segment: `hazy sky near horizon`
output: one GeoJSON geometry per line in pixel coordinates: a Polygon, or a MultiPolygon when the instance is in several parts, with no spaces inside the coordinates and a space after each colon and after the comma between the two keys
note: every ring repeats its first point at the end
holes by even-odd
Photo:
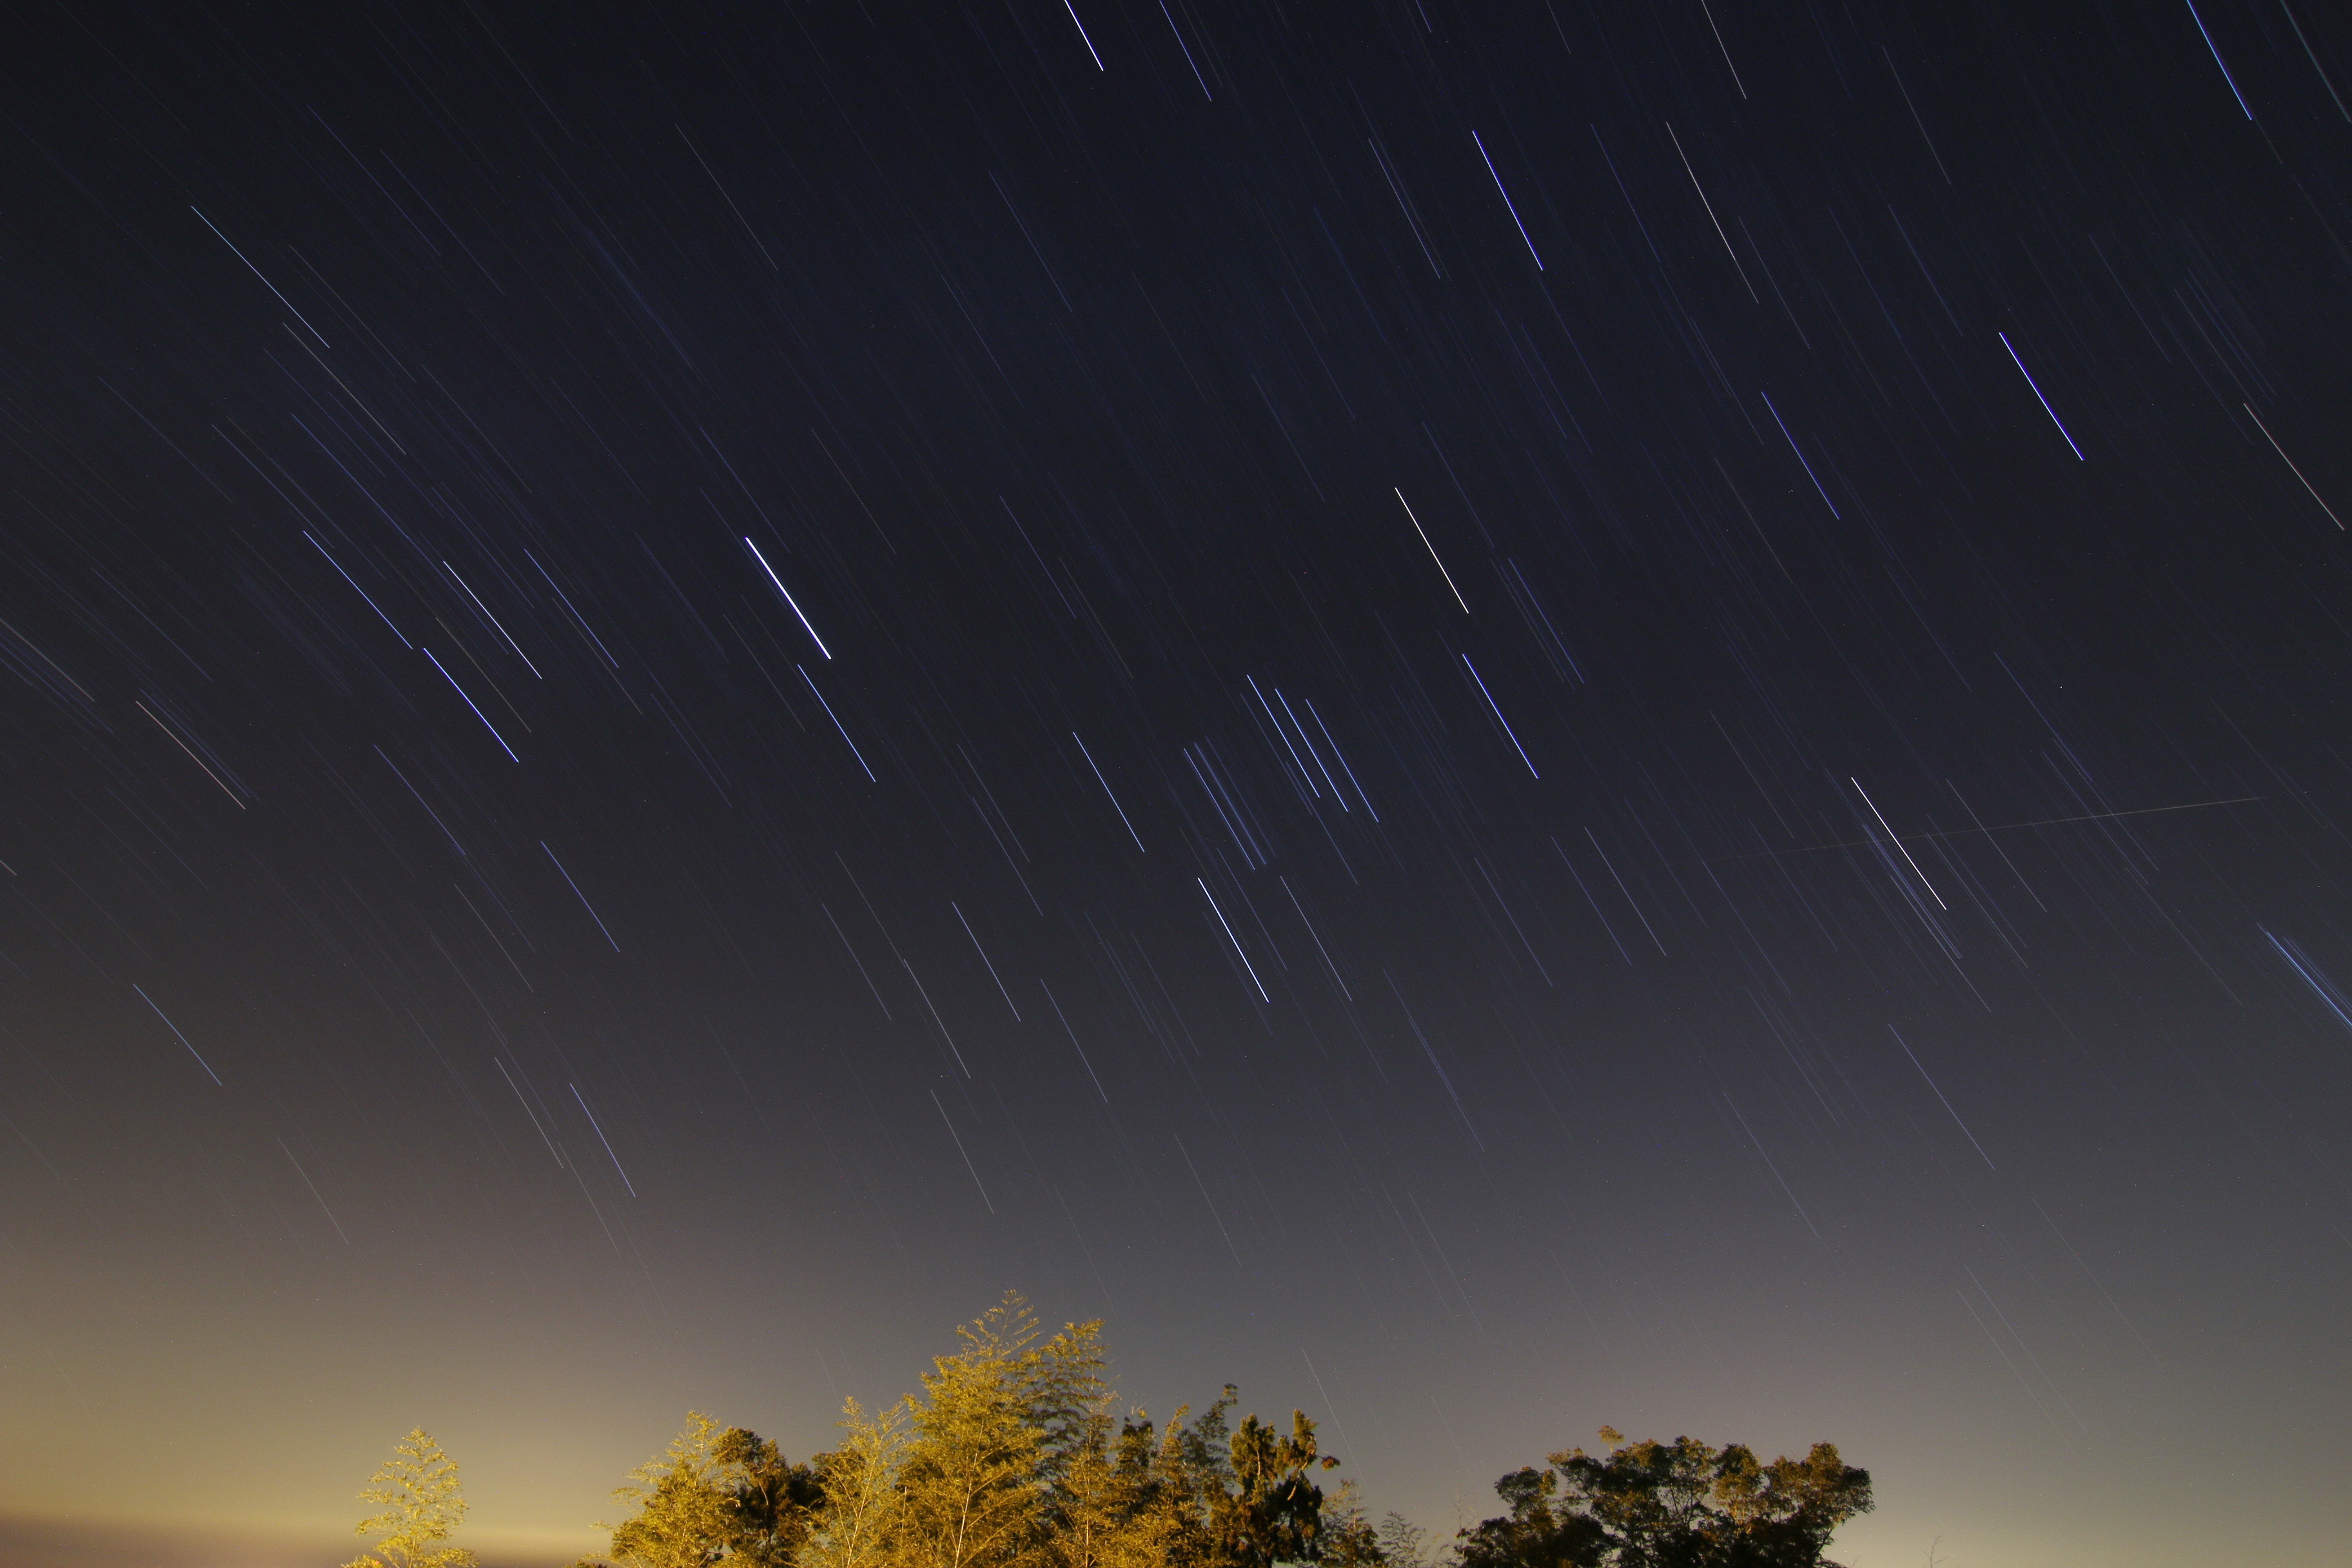
{"type": "Polygon", "coordinates": [[[814,1452],[845,1394],[887,1401],[1008,1286],[1055,1320],[1105,1316],[1125,1395],[1159,1417],[1237,1381],[1247,1410],[1307,1409],[1370,1501],[1444,1531],[1494,1510],[1493,1479],[1609,1425],[1790,1450],[1826,1438],[1875,1475],[1881,1510],[1840,1537],[1849,1563],[2179,1565],[2322,1563],[2340,1552],[2352,1092],[2352,31],[2309,0],[1960,6],[975,0],[954,5],[349,6],[20,9],[0,75],[0,1510],[13,1543],[100,1526],[326,1539],[398,1434],[423,1424],[463,1462],[480,1540],[553,1562],[593,1546],[609,1489],[695,1406],[814,1452]]]}

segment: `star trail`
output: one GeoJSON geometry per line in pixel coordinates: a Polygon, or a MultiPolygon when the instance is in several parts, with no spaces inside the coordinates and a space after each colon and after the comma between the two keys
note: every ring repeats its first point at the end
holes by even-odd
{"type": "Polygon", "coordinates": [[[461,1458],[487,1560],[551,1565],[595,1546],[611,1485],[695,1407],[814,1453],[847,1394],[878,1405],[1010,1286],[1053,1321],[1105,1317],[1124,1396],[1159,1415],[1235,1381],[1249,1408],[1307,1410],[1367,1498],[1444,1538],[1493,1510],[1495,1478],[1613,1426],[1842,1452],[1873,1472],[1878,1508],[1837,1536],[1844,1563],[2205,1564],[2330,1558],[2352,1274],[2352,28],[2309,0],[2022,5],[977,0],[943,5],[134,7],[17,8],[0,101],[0,1557],[29,1563],[326,1562],[369,1465],[417,1424],[461,1458]]]}

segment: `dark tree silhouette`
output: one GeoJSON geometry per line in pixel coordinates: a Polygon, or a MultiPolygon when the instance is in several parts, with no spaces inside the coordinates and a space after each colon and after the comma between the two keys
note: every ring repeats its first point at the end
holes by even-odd
{"type": "Polygon", "coordinates": [[[1605,1426],[1601,1435],[1612,1447],[1605,1457],[1574,1449],[1550,1456],[1548,1469],[1521,1468],[1496,1483],[1509,1511],[1461,1533],[1463,1568],[1827,1568],[1822,1554],[1836,1526],[1873,1507],[1869,1473],[1843,1464],[1834,1445],[1818,1443],[1802,1460],[1781,1458],[1766,1466],[1741,1444],[1717,1448],[1693,1438],[1631,1443],[1605,1426]]]}

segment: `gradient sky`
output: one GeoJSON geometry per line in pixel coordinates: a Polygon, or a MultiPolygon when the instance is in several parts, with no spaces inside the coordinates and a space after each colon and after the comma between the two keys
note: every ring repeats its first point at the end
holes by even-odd
{"type": "Polygon", "coordinates": [[[1789,1450],[1826,1438],[1875,1475],[1880,1509],[1840,1537],[1850,1563],[2229,1565],[2339,1560],[2352,1054],[2347,543],[2352,507],[2352,31],[2311,0],[1948,5],[1004,3],[648,7],[362,5],[16,8],[0,75],[0,1551],[15,1562],[331,1562],[369,1470],[420,1423],[464,1464],[477,1541],[520,1565],[587,1550],[608,1490],[695,1406],[815,1451],[845,1394],[887,1400],[1008,1286],[1056,1319],[1104,1315],[1127,1397],[1160,1416],[1234,1379],[1260,1413],[1307,1408],[1370,1500],[1445,1531],[1494,1510],[1493,1479],[1610,1425],[1789,1450]]]}

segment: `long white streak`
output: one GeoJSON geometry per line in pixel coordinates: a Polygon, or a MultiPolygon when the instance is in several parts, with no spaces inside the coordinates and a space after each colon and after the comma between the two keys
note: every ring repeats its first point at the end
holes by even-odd
{"type": "Polygon", "coordinates": [[[1299,768],[1302,775],[1308,784],[1310,792],[1320,799],[1320,793],[1314,784],[1312,773],[1307,772],[1304,760],[1299,757],[1297,748],[1291,744],[1288,734],[1276,717],[1270,705],[1266,703],[1262,691],[1256,687],[1254,677],[1245,674],[1245,679],[1265,711],[1277,734],[1299,768]]]}
{"type": "Polygon", "coordinates": [[[751,551],[767,575],[809,634],[822,654],[830,661],[830,653],[810,622],[752,541],[746,535],[743,541],[751,551]]]}
{"type": "Polygon", "coordinates": [[[961,1155],[964,1160],[985,1205],[992,1216],[995,1213],[992,1203],[989,1198],[968,1152],[964,1148],[935,1090],[930,1090],[930,1095],[961,1155]]]}
{"type": "Polygon", "coordinates": [[[1963,1121],[1958,1116],[1957,1111],[1937,1085],[1899,1033],[1890,1024],[1890,1033],[1894,1034],[1906,1054],[1943,1105],[1979,1154],[1990,1169],[1998,1170],[1988,1155],[1963,1121]]]}
{"type": "Polygon", "coordinates": [[[1196,1167],[1190,1158],[1189,1152],[1182,1143],[1181,1138],[1174,1138],[1179,1149],[1238,1267],[1242,1265],[1237,1249],[1214,1205],[1196,1167]]]}
{"type": "Polygon", "coordinates": [[[1439,569],[1449,588],[1466,616],[1470,613],[1453,579],[1410,506],[1402,495],[1401,489],[1392,489],[1429,553],[1439,569]]]}
{"type": "Polygon", "coordinates": [[[2246,411],[2307,491],[2320,507],[2342,531],[2345,525],[2302,473],[2248,404],[2241,404],[2246,411]]]}
{"type": "Polygon", "coordinates": [[[1262,997],[1270,1006],[1270,999],[1241,945],[1210,890],[1206,889],[1204,880],[1196,877],[1196,885],[1200,886],[1209,902],[1249,973],[1254,984],[1260,992],[1262,997]]]}
{"type": "Polygon", "coordinates": [[[1519,742],[1512,730],[1465,654],[1462,658],[1496,719],[1533,776],[1541,776],[1519,742]]]}
{"type": "Polygon", "coordinates": [[[935,1024],[946,1040],[960,1069],[969,1080],[972,1076],[957,1046],[909,962],[900,953],[900,962],[934,1019],[935,1024]]]}
{"type": "Polygon", "coordinates": [[[1969,1268],[1963,1263],[1962,1268],[1979,1294],[1985,1299],[2013,1340],[2025,1353],[2039,1375],[2080,1429],[2087,1435],[2088,1427],[2080,1418],[2022,1335],[1969,1268]]]}
{"type": "Polygon", "coordinates": [[[218,1086],[225,1087],[217,1076],[185,1037],[152,1000],[146,994],[142,987],[134,984],[133,989],[189,1051],[218,1086]]]}
{"type": "Polygon", "coordinates": [[[135,701],[134,705],[150,717],[183,752],[223,790],[241,810],[245,808],[245,803],[200,759],[195,754],[192,750],[142,702],[135,701]]]}
{"type": "Polygon", "coordinates": [[[1670,122],[1664,122],[1680,158],[1685,163],[1686,174],[1691,178],[1695,190],[1699,195],[1703,205],[1735,266],[1753,300],[1760,305],[1760,299],[1756,293],[1745,274],[1744,269],[1712,209],[1711,204],[1706,197],[1670,122]]]}
{"type": "Polygon", "coordinates": [[[9,623],[0,618],[0,627],[5,627],[34,652],[64,681],[68,685],[87,702],[95,703],[96,700],[77,681],[52,659],[9,623]]]}
{"type": "Polygon", "coordinates": [[[1319,728],[1323,731],[1337,758],[1341,762],[1343,770],[1349,773],[1351,784],[1355,786],[1360,798],[1365,805],[1375,824],[1379,823],[1377,812],[1362,789],[1347,761],[1329,731],[1319,712],[1313,708],[1311,700],[1303,697],[1302,700],[1308,707],[1311,716],[1317,717],[1319,728]]]}
{"type": "Polygon", "coordinates": [[[1711,31],[1717,38],[1724,58],[1743,100],[1747,100],[1748,97],[1719,31],[1706,0],[1700,0],[1702,11],[1708,20],[1711,31]]]}
{"type": "MultiPolygon", "coordinates": [[[[1652,936],[1654,944],[1657,945],[1663,957],[1667,955],[1662,942],[1637,903],[1633,900],[1629,889],[1623,882],[1622,876],[1616,873],[1613,865],[1599,845],[1596,837],[1588,826],[1584,830],[1589,840],[1621,889],[1621,894],[1626,897],[1630,907],[1634,909],[1638,919],[1643,925],[1646,932],[1652,936]]],[[[1570,869],[1574,869],[1571,863],[1570,869]]]]}
{"type": "Polygon", "coordinates": [[[281,1138],[278,1142],[282,1152],[286,1152],[289,1159],[311,1192],[321,1209],[327,1215],[346,1247],[350,1247],[350,1240],[316,1186],[281,1138]]]}
{"type": "Polygon", "coordinates": [[[317,333],[315,329],[286,298],[243,254],[206,216],[192,205],[191,210],[228,247],[240,261],[244,263],[275,297],[278,298],[304,326],[311,331],[313,336],[318,338],[322,346],[331,347],[322,336],[317,333]]]}
{"type": "Polygon", "coordinates": [[[713,184],[737,216],[756,247],[773,270],[781,271],[774,259],[710,167],[679,125],[674,123],[674,127],[704,170],[713,184]]]}
{"type": "Polygon", "coordinates": [[[2071,1441],[2025,1379],[2021,1371],[1969,1301],[1966,1294],[1955,1287],[1956,1296],[1980,1329],[2021,1384],[2021,1389],[2028,1394],[2029,1400],[2036,1405],[2037,1409],[2068,1444],[2071,1449],[2071,1441]]]}
{"type": "Polygon", "coordinates": [[[2071,436],[2058,417],[2029,372],[2023,365],[2014,348],[2006,338],[2005,331],[1997,333],[2012,360],[2042,406],[2079,460],[2086,461],[2078,446],[2073,442],[2071,436]]]}
{"type": "Polygon", "coordinates": [[[1613,929],[1599,908],[1598,903],[1581,879],[1580,874],[1555,837],[1552,840],[1556,850],[1588,901],[1588,905],[1591,908],[1628,966],[1632,964],[1630,954],[1615,936],[1613,929]]]}
{"type": "Polygon", "coordinates": [[[1244,841],[1240,830],[1213,789],[1191,748],[1187,746],[1182,753],[1217,813],[1244,857],[1245,865],[1255,868],[1259,862],[1251,847],[1244,841]]]}
{"type": "Polygon", "coordinates": [[[1939,906],[1948,911],[1948,907],[1937,892],[1909,853],[1902,845],[1900,837],[1895,834],[1891,826],[1856,779],[1850,777],[1850,781],[1865,801],[1886,831],[1890,839],[1895,842],[1897,847],[1923,883],[1936,899],[1939,906]]]}
{"type": "Polygon", "coordinates": [[[1477,147],[1495,184],[1538,270],[1544,270],[1543,265],[1519,217],[1480,138],[1474,128],[1474,142],[1477,147]]]}
{"type": "Polygon", "coordinates": [[[2331,994],[2333,987],[2323,984],[2275,935],[2258,926],[2273,947],[2296,972],[2313,992],[2347,1028],[2352,1028],[2352,1019],[2331,994]]]}
{"type": "Polygon", "coordinates": [[[622,1175],[625,1186],[632,1197],[637,1196],[608,1140],[605,1136],[575,1085],[568,1085],[571,1089],[591,1123],[592,1127],[598,1134],[600,1141],[607,1150],[608,1156],[614,1164],[616,1172],[622,1175]]]}
{"type": "MultiPolygon", "coordinates": [[[[1470,1120],[1455,1089],[1432,1045],[1402,995],[1393,978],[1384,971],[1384,976],[1388,981],[1427,1059],[1447,1092],[1459,1118],[1463,1122],[1466,1132],[1483,1153],[1483,1142],[1470,1120]]],[[[1419,1214],[1417,1199],[1412,1201],[1419,1214]]],[[[1452,1268],[1449,1260],[1446,1265],[1451,1274],[1452,1268]]],[[[1433,1230],[1432,1235],[1433,1243],[1435,1239],[1433,1230]]],[[[1423,1216],[1424,1228],[1428,1227],[1423,1216]]],[[[1458,1277],[1455,1283],[1459,1289],[1458,1277]]],[[[1409,1200],[1412,1196],[1408,1191],[1409,1200]]],[[[1466,1292],[1465,1298],[1467,1306],[1466,1292]]]]}
{"type": "Polygon", "coordinates": [[[2254,118],[2226,64],[2221,56],[2194,5],[2193,0],[2186,0],[2192,17],[2231,89],[2245,116],[2250,121],[2254,118]]]}
{"type": "Polygon", "coordinates": [[[420,647],[419,651],[425,652],[427,658],[444,676],[446,680],[473,711],[512,761],[520,764],[520,759],[512,751],[481,710],[473,701],[428,648],[420,647]]]}
{"type": "Polygon", "coordinates": [[[1090,38],[1078,17],[1070,0],[1065,0],[1066,7],[1078,31],[1080,32],[1082,39],[1088,49],[1090,55],[1094,59],[1098,68],[1098,71],[1106,69],[1098,55],[1091,42],[1090,38]]]}
{"type": "Polygon", "coordinates": [[[1769,395],[1759,390],[1759,397],[1764,401],[1795,455],[1797,455],[1810,479],[1815,486],[1834,518],[1842,521],[1842,516],[1829,497],[1785,424],[1778,414],[1777,409],[1770,402],[1769,395]]]}
{"type": "Polygon", "coordinates": [[[1074,1047],[1106,1106],[1109,1103],[1107,1093],[1101,1084],[1066,1016],[1059,1007],[1057,999],[1054,998],[1049,987],[1041,977],[1040,984],[1070,1037],[1074,1047]]]}
{"type": "Polygon", "coordinates": [[[596,645],[612,668],[618,669],[618,662],[566,595],[543,566],[527,548],[524,552],[565,605],[583,630],[596,645]]]}
{"type": "Polygon", "coordinates": [[[1724,1097],[1726,1104],[1731,1108],[1759,1154],[1799,1213],[1817,1239],[1821,1239],[1821,1235],[1807,1213],[1747,1122],[1743,1114],[1727,1093],[1724,1097]]]}
{"type": "Polygon", "coordinates": [[[1338,1424],[1342,1438],[1351,1452],[1361,1452],[1355,1449],[1352,1439],[1320,1379],[1319,1375],[1303,1344],[1301,1348],[1302,1360],[1306,1363],[1322,1397],[1325,1407],[1331,1410],[1334,1420],[1338,1424]]]}
{"type": "Polygon", "coordinates": [[[2285,13],[2298,40],[2338,109],[2341,116],[2348,122],[2352,122],[2352,109],[2348,109],[2322,68],[2293,12],[2284,0],[2280,0],[2282,11],[2285,13]]]}
{"type": "Polygon", "coordinates": [[[527,1116],[531,1121],[561,1169],[563,1165],[562,1159],[534,1112],[501,1061],[494,1056],[494,1062],[526,1112],[527,1116]]]}
{"type": "Polygon", "coordinates": [[[1306,915],[1295,891],[1284,878],[1278,876],[1278,879],[1307,930],[1344,994],[1352,1003],[1353,997],[1310,921],[1306,915]]]}
{"type": "MultiPolygon", "coordinates": [[[[447,563],[444,560],[441,563],[446,571],[448,571],[452,578],[459,583],[459,584],[482,611],[483,614],[499,631],[501,637],[508,641],[509,646],[531,671],[536,679],[543,679],[541,673],[522,651],[515,641],[488,608],[474,592],[447,563]]],[[[337,570],[341,571],[340,565],[337,570]]],[[[354,587],[358,586],[354,584],[354,587]]]]}
{"type": "Polygon", "coordinates": [[[2036,1199],[2029,1197],[2029,1201],[2091,1281],[2137,1340],[2152,1357],[2157,1353],[2146,1339],[2065,1235],[2055,1225],[2036,1199]]]}
{"type": "Polygon", "coordinates": [[[814,685],[803,668],[796,664],[795,668],[803,677],[810,690],[817,699],[828,716],[835,724],[836,728],[868,777],[870,782],[879,783],[863,757],[861,752],[848,734],[845,727],[830,707],[829,703],[814,685]]]}
{"type": "Polygon", "coordinates": [[[371,607],[403,643],[404,647],[415,647],[384,613],[366,593],[334,559],[326,550],[324,546],[305,529],[302,535],[312,543],[343,578],[351,585],[358,592],[365,602],[369,603],[371,607]]]}
{"type": "Polygon", "coordinates": [[[1167,7],[1166,0],[1160,0],[1160,8],[1177,39],[1185,57],[1204,93],[1204,98],[1213,102],[1213,95],[1210,91],[1182,37],[1167,7]]]}
{"type": "Polygon", "coordinates": [[[1276,698],[1282,704],[1286,714],[1289,717],[1302,742],[1306,743],[1309,756],[1313,758],[1327,782],[1332,784],[1334,797],[1342,806],[1344,810],[1350,810],[1332,776],[1326,766],[1298,721],[1286,697],[1277,688],[1276,691],[1276,698]]]}
{"type": "Polygon", "coordinates": [[[861,974],[866,980],[886,1018],[893,1017],[876,985],[855,949],[849,942],[837,920],[832,916],[828,906],[821,903],[820,908],[824,912],[861,974]]]}
{"type": "Polygon", "coordinates": [[[1374,153],[1375,159],[1399,204],[1436,276],[1443,279],[1444,275],[1421,230],[1418,218],[1395,175],[1391,170],[1385,155],[1376,140],[1368,138],[1368,148],[1374,153]]]}
{"type": "Polygon", "coordinates": [[[462,858],[467,858],[467,853],[444,822],[396,765],[383,750],[381,746],[373,746],[375,751],[428,816],[433,819],[450,843],[454,851],[462,858]]]}
{"type": "Polygon", "coordinates": [[[1021,1021],[1021,1016],[984,950],[958,905],[951,900],[950,906],[991,974],[992,981],[996,983],[1016,1021],[1021,1021]]]}
{"type": "Polygon", "coordinates": [[[1106,793],[1141,853],[1148,853],[1100,769],[1076,731],[1072,731],[1072,738],[1079,746],[1106,793]]]}
{"type": "Polygon", "coordinates": [[[403,456],[409,455],[405,447],[373,412],[322,359],[288,326],[280,324],[304,352],[368,416],[376,426],[403,456]]]}
{"type": "Polygon", "coordinates": [[[616,953],[620,952],[617,943],[592,905],[582,891],[550,847],[542,840],[541,842],[543,852],[547,853],[551,862],[555,864],[558,869],[582,903],[616,953]]]}

